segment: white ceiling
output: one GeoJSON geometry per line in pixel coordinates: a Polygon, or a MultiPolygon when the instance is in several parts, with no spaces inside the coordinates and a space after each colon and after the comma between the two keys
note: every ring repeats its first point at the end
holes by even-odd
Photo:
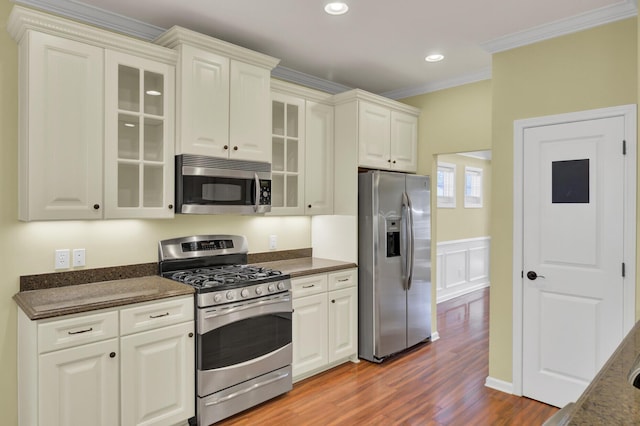
{"type": "Polygon", "coordinates": [[[274,75],[333,92],[338,92],[348,88],[358,88],[395,98],[399,98],[465,83],[490,78],[491,53],[635,15],[637,11],[637,0],[463,0],[453,1],[419,0],[345,0],[350,6],[349,12],[342,16],[329,16],[323,12],[324,0],[84,0],[15,0],[15,1],[147,38],[153,38],[175,24],[282,59],[274,75]],[[445,54],[445,60],[438,63],[424,62],[425,55],[435,52],[445,54]]]}

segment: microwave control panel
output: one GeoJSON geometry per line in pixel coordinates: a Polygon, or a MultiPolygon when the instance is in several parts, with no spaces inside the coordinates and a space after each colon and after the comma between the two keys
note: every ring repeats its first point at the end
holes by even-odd
{"type": "Polygon", "coordinates": [[[262,205],[270,205],[271,203],[271,181],[269,180],[260,180],[260,197],[259,204],[262,205]]]}

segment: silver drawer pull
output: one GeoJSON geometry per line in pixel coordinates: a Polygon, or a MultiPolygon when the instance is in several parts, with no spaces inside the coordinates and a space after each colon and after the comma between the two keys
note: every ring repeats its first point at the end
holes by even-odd
{"type": "Polygon", "coordinates": [[[349,281],[349,278],[344,278],[346,279],[339,279],[338,282],[345,282],[349,281]]]}
{"type": "Polygon", "coordinates": [[[312,285],[303,285],[302,288],[310,288],[315,287],[315,284],[310,284],[312,285]]]}
{"type": "Polygon", "coordinates": [[[167,313],[156,315],[151,315],[148,317],[152,319],[168,316],[169,314],[169,312],[165,312],[167,313]]]}
{"type": "Polygon", "coordinates": [[[93,330],[92,326],[91,328],[77,331],[73,331],[75,332],[69,331],[68,333],[69,335],[73,335],[80,334],[88,332],[93,331],[93,330]]]}

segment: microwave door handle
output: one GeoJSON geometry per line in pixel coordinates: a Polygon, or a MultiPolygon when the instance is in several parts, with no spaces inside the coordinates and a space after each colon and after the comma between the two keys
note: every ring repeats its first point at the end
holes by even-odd
{"type": "Polygon", "coordinates": [[[260,198],[260,190],[261,192],[260,184],[260,180],[257,173],[254,173],[255,189],[255,198],[254,211],[257,212],[259,208],[260,198]]]}

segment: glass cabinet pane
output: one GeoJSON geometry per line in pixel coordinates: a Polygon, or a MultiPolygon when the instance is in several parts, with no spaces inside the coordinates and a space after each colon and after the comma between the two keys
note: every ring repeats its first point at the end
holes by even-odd
{"type": "Polygon", "coordinates": [[[144,76],[144,114],[163,115],[164,89],[164,76],[161,74],[145,71],[144,76]]]}
{"type": "Polygon", "coordinates": [[[298,137],[298,106],[289,104],[287,106],[287,132],[286,136],[291,137],[298,137]]]}
{"type": "Polygon", "coordinates": [[[144,160],[149,161],[163,161],[163,146],[164,124],[163,120],[159,120],[150,118],[144,118],[144,160]]]}
{"type": "Polygon", "coordinates": [[[163,204],[163,167],[154,165],[145,165],[144,168],[143,191],[143,207],[161,207],[163,204]]]}
{"type": "Polygon", "coordinates": [[[284,139],[275,137],[272,140],[272,171],[285,171],[285,150],[284,139]]]}
{"type": "Polygon", "coordinates": [[[139,112],[140,110],[140,72],[138,69],[122,65],[119,65],[118,70],[118,109],[139,112]]]}
{"type": "Polygon", "coordinates": [[[140,133],[139,118],[140,117],[126,114],[119,114],[118,119],[118,158],[123,159],[138,159],[140,144],[139,145],[140,133]]]}
{"type": "Polygon", "coordinates": [[[286,170],[290,172],[298,172],[298,140],[287,140],[286,151],[287,159],[286,170]]]}
{"type": "Polygon", "coordinates": [[[275,101],[272,101],[272,133],[275,135],[284,135],[284,103],[275,101]]]}
{"type": "Polygon", "coordinates": [[[128,164],[120,163],[118,166],[118,207],[139,207],[139,167],[135,164],[128,164]]]}
{"type": "Polygon", "coordinates": [[[286,182],[286,207],[298,207],[298,179],[296,175],[288,175],[286,182]]]}
{"type": "Polygon", "coordinates": [[[272,207],[284,207],[284,176],[280,174],[272,174],[272,207]]]}

